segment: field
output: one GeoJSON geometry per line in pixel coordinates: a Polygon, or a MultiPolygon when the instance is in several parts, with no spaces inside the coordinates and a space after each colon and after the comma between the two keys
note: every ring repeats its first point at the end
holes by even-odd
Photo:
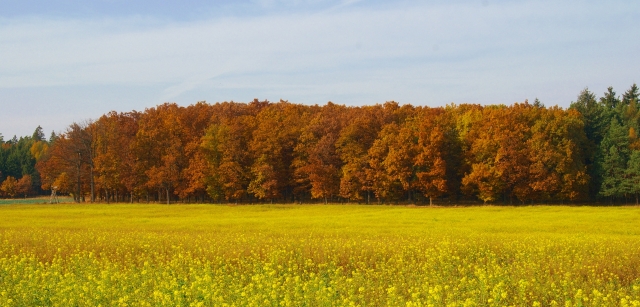
{"type": "Polygon", "coordinates": [[[0,306],[344,306],[640,306],[640,207],[478,207],[436,208],[383,206],[295,205],[220,206],[215,205],[0,205],[0,306]]]}
{"type": "MultiPolygon", "coordinates": [[[[48,204],[50,201],[50,197],[46,196],[42,196],[44,197],[31,198],[27,198],[21,199],[23,198],[13,199],[0,199],[0,205],[13,204],[48,204]]],[[[66,197],[62,196],[58,197],[58,203],[72,202],[74,200],[70,197],[66,197]]]]}

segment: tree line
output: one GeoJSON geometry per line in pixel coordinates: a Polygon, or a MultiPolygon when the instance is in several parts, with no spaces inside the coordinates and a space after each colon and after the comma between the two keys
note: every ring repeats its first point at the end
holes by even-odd
{"type": "Polygon", "coordinates": [[[41,187],[40,175],[36,167],[36,163],[44,154],[47,150],[49,145],[56,137],[54,132],[48,141],[44,135],[43,129],[38,125],[32,136],[22,137],[18,139],[16,135],[12,139],[5,141],[3,136],[0,132],[0,196],[14,198],[12,197],[22,196],[26,197],[43,193],[41,187]]]}
{"type": "Polygon", "coordinates": [[[32,136],[3,142],[0,154],[0,188],[6,197],[22,194],[27,185],[35,193],[52,189],[72,195],[76,201],[133,202],[223,202],[244,203],[267,202],[450,203],[479,200],[485,203],[554,203],[591,201],[620,202],[636,201],[640,192],[640,114],[637,104],[639,92],[635,84],[620,97],[610,88],[600,98],[585,88],[569,108],[546,107],[538,101],[501,105],[452,104],[435,108],[399,104],[393,101],[371,106],[350,107],[329,103],[323,106],[253,100],[248,103],[227,102],[211,104],[201,102],[185,107],[169,102],[140,112],[110,112],[95,120],[71,124],[64,132],[45,139],[40,126],[32,136]]]}

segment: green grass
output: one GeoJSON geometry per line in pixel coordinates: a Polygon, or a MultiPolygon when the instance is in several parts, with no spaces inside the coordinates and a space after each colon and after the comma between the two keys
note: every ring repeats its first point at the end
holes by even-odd
{"type": "MultiPolygon", "coordinates": [[[[15,204],[49,204],[50,200],[50,197],[46,196],[47,197],[43,196],[43,197],[28,198],[8,199],[0,199],[0,205],[15,204]]],[[[63,203],[69,203],[73,201],[74,200],[70,197],[58,197],[58,202],[63,203]]]]}
{"type": "Polygon", "coordinates": [[[214,205],[98,204],[28,205],[0,205],[0,301],[0,305],[80,305],[225,306],[349,306],[452,306],[559,305],[580,306],[640,306],[640,207],[563,207],[559,206],[434,208],[428,207],[330,205],[257,205],[235,206],[214,205]]]}

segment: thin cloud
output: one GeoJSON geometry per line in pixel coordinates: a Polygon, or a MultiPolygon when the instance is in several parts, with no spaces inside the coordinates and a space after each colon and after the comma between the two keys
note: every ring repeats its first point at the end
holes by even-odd
{"type": "MultiPolygon", "coordinates": [[[[599,93],[612,84],[620,93],[635,80],[640,61],[636,56],[640,42],[631,39],[640,27],[632,18],[640,5],[633,2],[619,2],[615,5],[596,2],[577,5],[549,1],[491,2],[486,7],[480,2],[442,2],[435,4],[400,2],[394,5],[349,1],[274,1],[263,5],[274,7],[263,14],[218,16],[196,20],[178,21],[149,16],[106,17],[78,19],[20,17],[0,19],[0,102],[11,106],[0,115],[0,133],[11,134],[4,118],[21,99],[45,88],[65,88],[67,95],[57,94],[50,103],[79,104],[95,117],[114,108],[139,109],[169,100],[187,104],[197,101],[246,100],[256,98],[276,100],[281,98],[303,103],[323,103],[330,100],[337,103],[364,104],[393,99],[402,103],[440,105],[451,102],[508,103],[539,97],[547,105],[559,104],[566,106],[585,85],[599,93]],[[91,92],[77,89],[107,87],[120,93],[118,97],[85,97],[91,92]],[[127,102],[118,105],[113,99],[127,102]]],[[[29,130],[41,123],[30,122],[29,130]]]]}

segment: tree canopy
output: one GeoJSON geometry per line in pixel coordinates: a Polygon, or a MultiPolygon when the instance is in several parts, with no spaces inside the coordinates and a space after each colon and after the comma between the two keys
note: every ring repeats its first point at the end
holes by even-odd
{"type": "Polygon", "coordinates": [[[167,103],[139,112],[120,113],[113,111],[94,120],[71,124],[63,133],[53,133],[48,140],[39,125],[31,136],[6,140],[0,133],[0,193],[7,197],[43,193],[53,188],[72,195],[76,201],[149,201],[273,202],[452,203],[467,201],[514,204],[543,202],[636,200],[640,191],[640,114],[637,104],[639,90],[635,84],[620,97],[611,87],[599,98],[587,89],[582,90],[568,109],[544,106],[541,101],[485,106],[467,104],[436,107],[402,105],[392,101],[377,105],[352,107],[330,103],[320,106],[255,100],[248,103],[227,102],[211,104],[200,102],[186,107],[167,103]]]}

